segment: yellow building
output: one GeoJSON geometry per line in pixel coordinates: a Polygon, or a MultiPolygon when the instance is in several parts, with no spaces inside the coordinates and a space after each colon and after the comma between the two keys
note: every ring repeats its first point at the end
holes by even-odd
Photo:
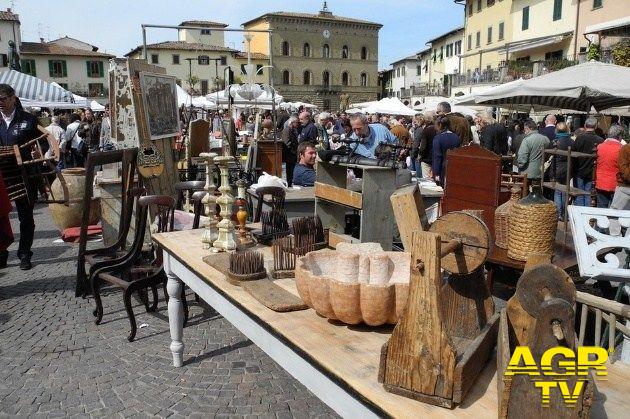
{"type": "Polygon", "coordinates": [[[590,43],[600,45],[601,49],[601,59],[605,61],[611,61],[610,53],[613,47],[623,39],[630,39],[630,0],[578,0],[578,14],[577,59],[584,62],[587,58],[588,50],[590,43]]]}
{"type": "Polygon", "coordinates": [[[471,93],[476,85],[498,84],[500,76],[499,68],[506,60],[505,55],[498,52],[506,43],[511,41],[512,27],[511,13],[513,0],[456,0],[465,7],[465,22],[462,53],[460,57],[459,76],[453,79],[453,93],[471,93]]]}

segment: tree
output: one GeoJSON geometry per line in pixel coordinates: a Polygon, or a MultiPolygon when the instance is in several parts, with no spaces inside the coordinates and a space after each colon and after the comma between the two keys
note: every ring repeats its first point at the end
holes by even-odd
{"type": "Polygon", "coordinates": [[[197,76],[191,75],[193,76],[188,77],[187,82],[189,86],[189,94],[191,94],[191,95],[196,92],[195,86],[199,83],[199,79],[197,76]]]}

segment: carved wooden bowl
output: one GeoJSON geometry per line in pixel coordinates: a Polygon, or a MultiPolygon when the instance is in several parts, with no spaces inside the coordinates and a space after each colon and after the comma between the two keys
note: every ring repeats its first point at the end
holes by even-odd
{"type": "Polygon", "coordinates": [[[295,279],[299,295],[306,304],[322,316],[348,324],[364,323],[371,326],[379,326],[385,324],[396,324],[406,304],[409,290],[410,264],[410,253],[377,251],[364,253],[351,251],[327,250],[311,252],[297,260],[295,272],[295,279]]]}

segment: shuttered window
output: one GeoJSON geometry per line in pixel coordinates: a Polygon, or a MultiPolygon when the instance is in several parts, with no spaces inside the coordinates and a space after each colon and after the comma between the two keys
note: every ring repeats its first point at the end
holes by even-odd
{"type": "Polygon", "coordinates": [[[522,8],[522,30],[527,30],[529,27],[529,6],[522,8]]]}
{"type": "Polygon", "coordinates": [[[554,0],[553,16],[553,20],[556,21],[561,19],[562,15],[562,0],[554,0]]]}
{"type": "Polygon", "coordinates": [[[99,61],[88,61],[86,62],[87,72],[87,77],[93,78],[97,78],[104,77],[104,67],[103,62],[99,61]]]}
{"type": "Polygon", "coordinates": [[[593,9],[602,7],[602,2],[603,4],[602,0],[593,0],[593,9]]]}
{"type": "Polygon", "coordinates": [[[65,60],[49,60],[49,76],[55,78],[63,78],[67,77],[67,65],[65,60]]]}
{"type": "Polygon", "coordinates": [[[36,77],[36,69],[35,60],[29,59],[22,59],[21,62],[21,69],[23,73],[36,77]]]}

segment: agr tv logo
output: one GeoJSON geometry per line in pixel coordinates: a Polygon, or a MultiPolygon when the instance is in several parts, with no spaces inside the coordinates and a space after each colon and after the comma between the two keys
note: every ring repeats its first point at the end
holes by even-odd
{"type": "Polygon", "coordinates": [[[607,372],[605,364],[609,356],[605,349],[598,347],[579,347],[576,354],[573,350],[565,347],[556,347],[546,350],[540,360],[540,366],[537,365],[529,348],[524,346],[517,346],[506,369],[505,376],[511,377],[521,375],[528,376],[535,381],[534,385],[541,389],[542,405],[548,408],[550,401],[551,390],[557,388],[560,392],[567,406],[574,407],[578,401],[588,379],[589,370],[593,370],[594,374],[597,378],[607,377],[607,372]],[[577,377],[574,387],[570,389],[570,377],[577,377]],[[557,361],[555,372],[553,366],[555,361],[557,361]]]}

